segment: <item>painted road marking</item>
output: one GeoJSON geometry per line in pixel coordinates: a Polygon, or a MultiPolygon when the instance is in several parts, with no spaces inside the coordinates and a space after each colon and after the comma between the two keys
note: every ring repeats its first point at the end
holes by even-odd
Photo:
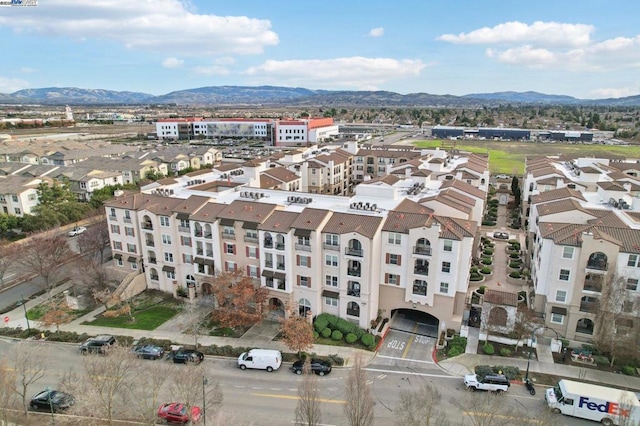
{"type": "Polygon", "coordinates": [[[446,378],[460,380],[460,377],[456,376],[445,375],[431,374],[427,373],[407,372],[390,370],[370,368],[364,368],[364,370],[374,372],[379,372],[393,374],[412,375],[416,376],[429,377],[446,378]]]}
{"type": "MultiPolygon", "coordinates": [[[[255,393],[251,393],[251,395],[256,396],[260,396],[272,398],[285,399],[289,399],[298,400],[301,398],[297,396],[281,395],[277,394],[255,393]]],[[[338,404],[346,404],[346,401],[342,400],[326,399],[319,398],[318,401],[322,402],[338,404]]]]}
{"type": "MultiPolygon", "coordinates": [[[[411,347],[414,340],[415,339],[410,339],[402,355],[402,358],[406,358],[407,355],[409,350],[411,347]]],[[[412,334],[415,334],[418,328],[418,323],[416,322],[414,326],[412,334]]]]}
{"type": "Polygon", "coordinates": [[[434,362],[432,361],[420,360],[408,358],[404,358],[396,357],[381,355],[377,355],[377,358],[382,358],[396,360],[411,362],[425,363],[428,364],[434,364],[434,362]]]}

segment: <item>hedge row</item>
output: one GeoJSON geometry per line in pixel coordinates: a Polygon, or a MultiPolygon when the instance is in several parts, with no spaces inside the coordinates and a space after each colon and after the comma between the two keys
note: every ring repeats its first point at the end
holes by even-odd
{"type": "Polygon", "coordinates": [[[371,349],[375,344],[375,337],[355,324],[342,318],[327,313],[323,313],[317,316],[313,324],[316,333],[325,338],[330,338],[337,341],[344,339],[348,344],[353,344],[359,340],[365,346],[371,349]]]}

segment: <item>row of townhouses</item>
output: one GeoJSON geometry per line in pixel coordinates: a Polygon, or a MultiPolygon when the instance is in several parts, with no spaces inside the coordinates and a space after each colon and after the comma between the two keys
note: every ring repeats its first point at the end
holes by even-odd
{"type": "Polygon", "coordinates": [[[623,294],[619,294],[619,321],[615,326],[618,333],[627,333],[640,327],[638,319],[638,298],[640,293],[640,165],[637,161],[595,158],[541,157],[527,159],[522,200],[527,217],[528,233],[527,239],[530,267],[535,293],[535,309],[543,314],[545,325],[572,340],[589,342],[593,340],[599,317],[598,313],[603,296],[609,294],[607,287],[621,281],[623,294]]]}
{"type": "MultiPolygon", "coordinates": [[[[148,287],[176,294],[182,286],[194,297],[210,293],[215,274],[239,270],[270,291],[270,306],[281,313],[289,302],[296,303],[301,313],[330,312],[355,322],[366,329],[381,309],[389,314],[396,309],[413,309],[426,313],[434,333],[445,326],[458,327],[463,322],[470,268],[488,188],[487,157],[450,155],[440,150],[425,151],[408,167],[402,167],[387,176],[370,179],[354,187],[350,196],[338,194],[330,185],[327,191],[309,192],[313,167],[307,166],[308,178],[293,173],[297,164],[294,157],[305,153],[296,152],[268,161],[252,161],[242,165],[225,165],[159,181],[142,187],[141,193],[118,196],[106,204],[106,211],[115,264],[126,271],[144,273],[148,287]]],[[[335,156],[342,165],[342,153],[328,152],[327,157],[335,156]]]]}

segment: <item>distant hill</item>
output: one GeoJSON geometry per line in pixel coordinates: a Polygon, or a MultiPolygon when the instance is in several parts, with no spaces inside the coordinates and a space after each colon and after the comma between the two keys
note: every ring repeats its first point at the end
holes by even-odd
{"type": "Polygon", "coordinates": [[[504,104],[568,105],[636,106],[640,106],[640,95],[618,98],[592,100],[575,98],[570,96],[546,94],[531,91],[525,92],[514,92],[478,93],[461,96],[420,93],[402,94],[386,91],[337,91],[271,86],[210,86],[176,91],[158,96],[137,92],[103,90],[99,89],[55,88],[25,89],[9,94],[0,94],[0,103],[19,104],[28,103],[32,104],[81,105],[96,104],[169,104],[192,105],[258,105],[281,106],[319,106],[400,107],[470,107],[493,106],[504,104]]]}

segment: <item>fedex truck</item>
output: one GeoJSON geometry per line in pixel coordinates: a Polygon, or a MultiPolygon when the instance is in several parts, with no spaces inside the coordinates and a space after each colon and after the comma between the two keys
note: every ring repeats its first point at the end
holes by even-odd
{"type": "Polygon", "coordinates": [[[628,426],[640,424],[640,403],[634,393],[618,389],[568,380],[560,380],[557,385],[545,391],[545,400],[549,407],[556,413],[600,422],[605,425],[628,426]]]}

